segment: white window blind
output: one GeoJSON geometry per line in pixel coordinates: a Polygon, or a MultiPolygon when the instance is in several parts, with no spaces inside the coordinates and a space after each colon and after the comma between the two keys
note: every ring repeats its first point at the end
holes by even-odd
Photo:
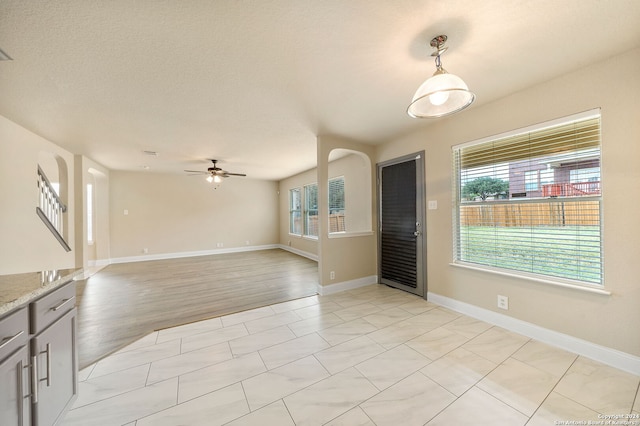
{"type": "Polygon", "coordinates": [[[346,231],[345,218],[345,187],[344,176],[333,178],[328,181],[329,209],[329,232],[342,232],[346,231]]]}
{"type": "Polygon", "coordinates": [[[301,206],[301,193],[300,188],[294,188],[289,190],[289,201],[290,219],[289,223],[290,227],[289,233],[297,235],[302,235],[301,206]]]}
{"type": "Polygon", "coordinates": [[[304,213],[304,232],[305,236],[318,237],[318,203],[317,201],[318,187],[316,183],[304,186],[304,206],[305,204],[304,213]]]}
{"type": "Polygon", "coordinates": [[[600,181],[600,113],[582,116],[551,125],[543,125],[504,137],[488,138],[478,143],[464,144],[453,149],[455,186],[454,234],[454,262],[470,264],[598,285],[603,283],[601,240],[602,236],[601,207],[602,197],[600,181]]]}

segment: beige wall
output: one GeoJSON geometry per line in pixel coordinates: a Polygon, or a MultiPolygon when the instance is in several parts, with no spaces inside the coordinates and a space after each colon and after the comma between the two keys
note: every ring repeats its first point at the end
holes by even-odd
{"type": "Polygon", "coordinates": [[[338,149],[329,154],[331,160],[333,152],[339,155],[346,154],[346,156],[329,162],[328,167],[329,179],[341,176],[345,176],[345,227],[348,232],[361,232],[372,231],[372,192],[370,190],[373,178],[371,172],[371,161],[366,155],[360,154],[353,154],[352,151],[338,149]]]}
{"type": "Polygon", "coordinates": [[[223,249],[278,244],[278,199],[276,182],[255,180],[239,177],[225,179],[218,189],[205,181],[205,177],[141,172],[110,171],[110,215],[111,259],[144,255],[143,249],[148,248],[148,255],[213,250],[219,249],[216,243],[223,243],[223,249]],[[128,215],[123,214],[128,209],[128,215]]]}
{"type": "MultiPolygon", "coordinates": [[[[372,178],[370,171],[372,162],[358,154],[343,151],[340,158],[331,161],[328,165],[328,173],[329,179],[342,176],[345,178],[345,209],[346,213],[345,222],[346,229],[350,232],[372,231],[372,194],[370,190],[372,178]]],[[[314,256],[318,254],[317,247],[318,243],[317,239],[294,235],[289,233],[289,191],[294,188],[299,188],[303,194],[305,185],[317,183],[317,169],[315,168],[279,181],[280,244],[291,247],[294,251],[298,250],[314,256]]]]}
{"type": "MultiPolygon", "coordinates": [[[[3,177],[0,181],[0,195],[2,202],[0,213],[0,274],[8,274],[30,272],[52,269],[74,268],[75,264],[74,204],[74,166],[73,155],[50,142],[0,116],[0,169],[3,177]],[[67,242],[72,248],[72,252],[66,252],[37,215],[35,209],[38,205],[37,176],[37,167],[40,158],[55,158],[66,167],[67,189],[61,192],[61,197],[68,207],[65,220],[67,226],[65,235],[67,242]]],[[[46,167],[50,169],[53,162],[48,161],[46,167]]],[[[59,177],[65,181],[64,174],[59,177]]]]}
{"type": "Polygon", "coordinates": [[[474,107],[450,118],[431,122],[423,130],[379,147],[377,162],[425,149],[426,195],[428,200],[438,200],[438,210],[427,210],[427,251],[428,291],[511,316],[540,326],[635,355],[640,357],[640,221],[638,215],[640,200],[636,193],[640,177],[640,73],[640,48],[625,54],[597,63],[483,106],[474,107]],[[601,106],[602,122],[602,170],[604,233],[603,237],[605,288],[613,294],[606,296],[451,266],[452,254],[452,235],[451,146],[457,144],[584,111],[601,106]],[[496,308],[496,294],[509,296],[509,310],[505,312],[496,308]]]}
{"type": "MultiPolygon", "coordinates": [[[[370,176],[374,176],[374,147],[343,138],[330,135],[318,136],[317,156],[318,162],[319,232],[319,264],[320,286],[325,286],[374,277],[377,273],[376,234],[372,231],[367,234],[348,236],[344,238],[331,238],[327,231],[328,215],[328,179],[330,171],[329,160],[331,151],[338,149],[346,149],[359,152],[369,159],[370,176]],[[331,276],[332,270],[336,274],[332,280],[331,276]]],[[[371,211],[372,223],[375,223],[376,217],[374,206],[372,202],[369,207],[371,211]]],[[[374,179],[371,179],[368,190],[371,194],[375,193],[374,179]]]]}

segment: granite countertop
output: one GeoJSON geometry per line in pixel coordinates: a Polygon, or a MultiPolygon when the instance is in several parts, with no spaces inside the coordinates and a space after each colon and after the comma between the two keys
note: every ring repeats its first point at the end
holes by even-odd
{"type": "Polygon", "coordinates": [[[76,268],[72,269],[64,269],[36,272],[5,275],[0,275],[0,316],[18,307],[27,304],[32,300],[70,281],[75,277],[82,273],[82,268],[76,268]]]}

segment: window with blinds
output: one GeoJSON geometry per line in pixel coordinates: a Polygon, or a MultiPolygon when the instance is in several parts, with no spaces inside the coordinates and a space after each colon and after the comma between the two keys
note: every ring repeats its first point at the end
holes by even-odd
{"type": "Polygon", "coordinates": [[[344,176],[333,178],[328,181],[329,209],[329,233],[338,232],[346,232],[345,217],[345,187],[344,176]]]}
{"type": "Polygon", "coordinates": [[[290,227],[289,232],[291,234],[298,235],[302,235],[301,205],[301,192],[300,188],[294,188],[289,190],[289,204],[290,218],[289,223],[290,227]]]}
{"type": "Polygon", "coordinates": [[[317,184],[315,183],[304,186],[304,236],[317,237],[318,235],[318,204],[317,200],[318,188],[317,184]]]}
{"type": "Polygon", "coordinates": [[[601,212],[602,195],[601,191],[600,118],[599,110],[589,112],[499,136],[453,147],[455,193],[454,228],[454,262],[538,276],[587,285],[603,285],[601,241],[602,237],[601,212]]]}

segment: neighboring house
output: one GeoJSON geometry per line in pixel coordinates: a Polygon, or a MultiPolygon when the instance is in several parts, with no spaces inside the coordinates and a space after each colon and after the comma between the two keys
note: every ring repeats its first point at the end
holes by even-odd
{"type": "Polygon", "coordinates": [[[513,162],[509,164],[509,197],[515,197],[526,198],[593,195],[601,194],[600,183],[600,159],[590,159],[587,152],[583,158],[578,160],[565,161],[561,158],[546,157],[535,163],[524,161],[513,162]]]}

